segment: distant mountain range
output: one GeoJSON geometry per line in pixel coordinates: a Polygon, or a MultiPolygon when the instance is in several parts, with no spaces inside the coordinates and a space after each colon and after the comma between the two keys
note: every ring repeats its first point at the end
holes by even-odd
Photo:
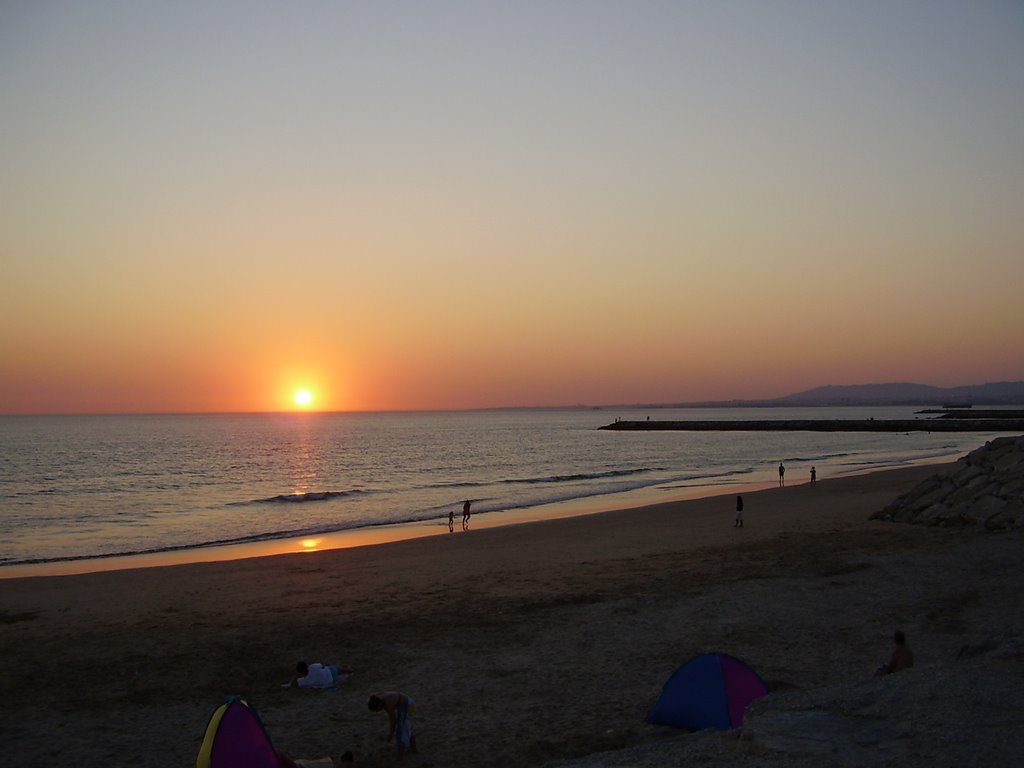
{"type": "Polygon", "coordinates": [[[909,405],[934,406],[951,405],[955,406],[978,405],[990,406],[1003,405],[1024,405],[1024,381],[1012,382],[1001,382],[955,387],[939,387],[910,383],[899,383],[852,385],[828,385],[769,400],[745,401],[730,401],[714,405],[744,406],[816,406],[909,405]]]}

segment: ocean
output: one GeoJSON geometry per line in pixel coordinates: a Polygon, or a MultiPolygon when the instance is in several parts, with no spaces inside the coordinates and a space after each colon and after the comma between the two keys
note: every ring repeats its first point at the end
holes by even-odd
{"type": "Polygon", "coordinates": [[[775,484],[779,461],[786,463],[788,484],[807,482],[812,465],[821,479],[884,468],[953,460],[996,436],[976,433],[614,432],[597,429],[617,419],[683,419],[914,418],[914,407],[883,408],[659,409],[562,409],[411,413],[312,413],[181,415],[0,416],[0,576],[16,574],[18,565],[89,561],[149,553],[186,552],[200,559],[207,548],[314,537],[348,531],[415,526],[446,534],[449,511],[460,521],[463,500],[471,499],[474,523],[492,524],[520,519],[525,512],[536,518],[616,506],[625,507],[680,497],[727,493],[734,488],[775,484]]]}

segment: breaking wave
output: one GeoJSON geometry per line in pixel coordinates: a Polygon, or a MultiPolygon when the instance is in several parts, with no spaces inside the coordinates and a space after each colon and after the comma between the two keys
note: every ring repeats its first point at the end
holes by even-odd
{"type": "Polygon", "coordinates": [[[557,475],[548,475],[533,477],[499,479],[485,482],[458,482],[433,484],[426,487],[432,488],[469,488],[498,485],[530,485],[551,484],[620,478],[655,472],[664,471],[664,468],[649,468],[642,468],[585,473],[577,473],[557,475]]]}
{"type": "Polygon", "coordinates": [[[270,497],[229,503],[228,506],[234,506],[256,504],[267,504],[286,503],[290,504],[323,501],[369,495],[375,492],[371,490],[360,490],[354,489],[346,491],[315,491],[285,494],[280,494],[270,497]]]}

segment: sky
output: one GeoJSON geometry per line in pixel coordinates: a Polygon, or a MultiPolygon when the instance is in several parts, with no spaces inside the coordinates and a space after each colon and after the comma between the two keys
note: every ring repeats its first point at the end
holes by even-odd
{"type": "Polygon", "coordinates": [[[295,408],[294,392],[306,388],[320,410],[401,410],[648,403],[776,397],[827,384],[910,382],[944,386],[1024,379],[1024,5],[1006,0],[607,2],[146,2],[5,0],[0,15],[0,413],[275,411],[295,408]]]}

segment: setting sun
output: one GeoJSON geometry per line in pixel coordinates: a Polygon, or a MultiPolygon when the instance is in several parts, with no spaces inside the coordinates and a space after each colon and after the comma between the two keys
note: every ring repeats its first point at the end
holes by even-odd
{"type": "Polygon", "coordinates": [[[294,400],[297,405],[301,407],[307,407],[312,403],[313,399],[312,393],[309,390],[303,389],[297,391],[294,395],[294,400]]]}

